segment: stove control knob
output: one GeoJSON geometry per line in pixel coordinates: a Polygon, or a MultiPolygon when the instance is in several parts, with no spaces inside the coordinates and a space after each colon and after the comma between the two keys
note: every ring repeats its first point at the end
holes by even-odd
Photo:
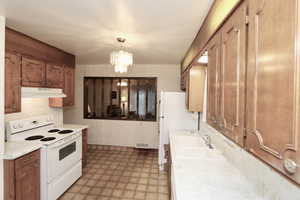
{"type": "Polygon", "coordinates": [[[17,124],[14,124],[13,127],[15,129],[19,128],[18,127],[17,124]]]}

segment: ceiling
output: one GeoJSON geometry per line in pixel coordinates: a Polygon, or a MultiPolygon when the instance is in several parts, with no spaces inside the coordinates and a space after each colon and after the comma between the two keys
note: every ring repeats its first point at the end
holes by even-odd
{"type": "Polygon", "coordinates": [[[44,0],[0,0],[0,14],[6,16],[7,26],[31,36],[54,46],[62,49],[77,56],[77,62],[81,64],[102,64],[109,63],[109,56],[110,52],[120,47],[115,38],[121,36],[126,38],[125,48],[134,54],[134,63],[145,64],[179,64],[184,56],[197,33],[214,0],[160,0],[156,1],[150,0],[44,0]]]}

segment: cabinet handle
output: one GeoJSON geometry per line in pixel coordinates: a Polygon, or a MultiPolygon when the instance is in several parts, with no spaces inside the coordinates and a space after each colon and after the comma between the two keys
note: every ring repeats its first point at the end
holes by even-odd
{"type": "Polygon", "coordinates": [[[265,0],[262,0],[262,4],[260,8],[257,10],[256,15],[260,15],[263,11],[265,7],[265,3],[266,4],[265,0]]]}
{"type": "Polygon", "coordinates": [[[283,164],[286,171],[290,174],[295,174],[297,171],[298,166],[296,162],[294,160],[290,159],[285,159],[284,162],[284,164],[283,164]]]}

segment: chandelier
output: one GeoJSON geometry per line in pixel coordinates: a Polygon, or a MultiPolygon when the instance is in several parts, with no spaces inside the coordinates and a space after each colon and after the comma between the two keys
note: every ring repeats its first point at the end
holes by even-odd
{"type": "MultiPolygon", "coordinates": [[[[110,62],[114,67],[115,72],[120,73],[127,73],[129,67],[133,65],[133,54],[130,53],[122,50],[118,50],[120,51],[115,51],[111,52],[110,57],[110,62]]],[[[121,49],[123,46],[122,44],[127,40],[124,38],[117,38],[117,40],[120,44],[121,42],[121,49]]]]}

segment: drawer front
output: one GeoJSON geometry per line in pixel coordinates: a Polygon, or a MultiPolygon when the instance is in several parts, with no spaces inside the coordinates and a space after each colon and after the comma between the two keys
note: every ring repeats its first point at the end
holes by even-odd
{"type": "Polygon", "coordinates": [[[15,165],[16,169],[25,167],[26,166],[35,162],[38,163],[39,163],[40,159],[40,150],[38,150],[33,152],[32,152],[21,157],[15,160],[15,165]]]}

